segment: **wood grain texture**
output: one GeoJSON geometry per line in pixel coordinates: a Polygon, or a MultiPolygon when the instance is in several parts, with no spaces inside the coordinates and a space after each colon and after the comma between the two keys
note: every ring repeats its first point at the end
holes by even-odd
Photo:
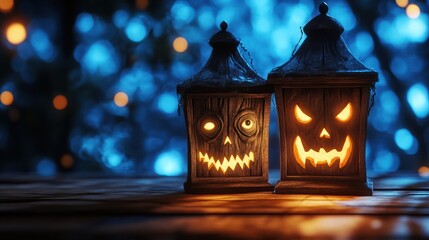
{"type": "MultiPolygon", "coordinates": [[[[104,239],[115,238],[187,238],[232,238],[236,239],[325,237],[330,238],[429,238],[429,178],[420,177],[414,174],[401,175],[376,175],[370,176],[374,181],[374,196],[347,196],[298,194],[282,195],[265,192],[238,194],[184,194],[182,186],[185,177],[157,178],[89,178],[75,177],[50,179],[24,176],[0,177],[0,232],[2,239],[17,238],[57,238],[76,239],[99,238],[104,239]]],[[[278,175],[272,172],[271,176],[278,175]]]]}
{"type": "Polygon", "coordinates": [[[360,114],[361,88],[284,88],[282,93],[284,104],[284,117],[285,131],[282,135],[286,138],[286,145],[281,147],[286,149],[286,159],[282,159],[287,162],[287,176],[354,176],[359,175],[359,160],[360,142],[359,127],[361,127],[360,120],[360,114]],[[346,136],[350,136],[352,143],[352,150],[351,155],[346,165],[342,168],[339,167],[339,159],[330,166],[327,163],[323,164],[319,164],[315,167],[307,160],[304,168],[299,165],[297,160],[293,153],[293,145],[294,141],[297,136],[301,138],[306,151],[312,149],[318,152],[321,147],[328,152],[334,149],[340,150],[344,144],[346,136]],[[298,106],[313,119],[309,124],[303,124],[298,122],[294,114],[294,106],[298,106]],[[351,103],[352,109],[352,115],[350,120],[345,123],[339,121],[334,118],[344,109],[348,103],[351,103]],[[323,128],[331,135],[329,139],[320,137],[323,128]]]}
{"type": "MultiPolygon", "coordinates": [[[[235,94],[227,93],[214,93],[196,94],[190,93],[185,96],[185,110],[188,134],[188,160],[189,174],[185,189],[191,192],[203,191],[202,184],[207,183],[209,187],[216,183],[220,193],[233,191],[246,192],[251,190],[251,184],[255,182],[259,183],[264,182],[264,187],[255,185],[253,191],[267,190],[267,187],[272,188],[268,183],[268,138],[270,111],[271,93],[258,93],[254,94],[246,93],[235,94]],[[225,156],[228,160],[232,156],[242,159],[251,152],[254,156],[254,161],[250,162],[249,166],[245,166],[236,165],[235,169],[228,168],[225,172],[200,160],[199,155],[200,151],[204,156],[206,154],[215,161],[223,163],[225,156]],[[215,119],[216,125],[220,125],[219,130],[212,134],[207,134],[203,132],[202,125],[208,119],[215,119]],[[246,135],[242,128],[242,120],[250,116],[256,129],[250,134],[246,135]],[[243,188],[241,191],[237,184],[233,184],[235,187],[226,187],[231,183],[243,183],[243,188]],[[230,144],[225,144],[228,137],[230,144]],[[221,186],[228,188],[222,191],[221,186]]],[[[213,193],[213,189],[208,191],[213,193]]]]}
{"type": "Polygon", "coordinates": [[[274,85],[279,123],[280,143],[280,158],[281,180],[286,183],[278,182],[275,193],[304,193],[303,189],[307,189],[309,193],[323,193],[317,187],[317,180],[322,181],[324,187],[328,182],[336,190],[326,191],[326,194],[337,194],[342,181],[349,181],[360,182],[360,184],[354,184],[354,189],[349,191],[340,191],[347,194],[367,195],[371,193],[371,185],[367,183],[365,153],[366,129],[369,98],[371,84],[376,80],[377,73],[361,74],[357,72],[351,72],[347,74],[308,75],[302,74],[284,76],[283,78],[269,78],[269,82],[274,85]],[[294,143],[298,136],[301,140],[305,151],[313,150],[318,153],[322,147],[327,152],[334,149],[340,151],[345,142],[346,136],[350,137],[352,149],[350,157],[345,165],[341,167],[339,159],[335,160],[331,166],[326,163],[312,164],[312,160],[305,158],[304,164],[300,164],[294,151],[294,143]],[[335,118],[349,102],[352,108],[352,116],[348,122],[339,122],[335,118]],[[294,113],[294,106],[298,106],[313,120],[309,123],[303,124],[298,121],[294,113]],[[309,181],[305,188],[299,190],[296,183],[291,185],[290,181],[309,181]],[[322,130],[329,132],[330,138],[320,138],[322,130]],[[335,187],[336,182],[341,183],[335,187]]]}

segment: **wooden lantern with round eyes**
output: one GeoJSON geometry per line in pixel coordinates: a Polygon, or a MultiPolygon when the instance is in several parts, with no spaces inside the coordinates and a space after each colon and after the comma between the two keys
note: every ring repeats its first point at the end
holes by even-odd
{"type": "Polygon", "coordinates": [[[275,193],[300,193],[356,195],[372,195],[372,182],[366,177],[365,154],[366,130],[370,93],[377,79],[377,73],[367,68],[350,53],[341,37],[343,28],[339,22],[327,15],[328,7],[326,3],[322,3],[319,8],[320,14],[311,20],[304,28],[307,37],[297,51],[287,63],[275,69],[269,74],[268,82],[274,85],[279,118],[281,167],[281,178],[275,188],[275,193]]]}
{"type": "Polygon", "coordinates": [[[227,25],[224,21],[221,25],[222,30],[213,36],[209,42],[213,49],[212,53],[205,67],[191,79],[177,86],[180,96],[186,119],[188,135],[188,179],[184,185],[185,193],[227,193],[261,191],[273,191],[273,186],[268,181],[268,138],[271,96],[273,91],[267,84],[265,80],[258,76],[246,63],[237,49],[239,42],[230,32],[226,31],[227,25]]]}

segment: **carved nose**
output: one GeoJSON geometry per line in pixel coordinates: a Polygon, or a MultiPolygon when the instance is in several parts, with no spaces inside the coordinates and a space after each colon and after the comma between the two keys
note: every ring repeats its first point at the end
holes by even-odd
{"type": "Polygon", "coordinates": [[[328,132],[324,127],[320,135],[320,138],[327,137],[325,138],[330,138],[330,134],[328,132]]]}
{"type": "Polygon", "coordinates": [[[224,141],[224,145],[228,144],[228,143],[232,145],[231,141],[229,137],[230,136],[226,136],[225,140],[224,141]]]}

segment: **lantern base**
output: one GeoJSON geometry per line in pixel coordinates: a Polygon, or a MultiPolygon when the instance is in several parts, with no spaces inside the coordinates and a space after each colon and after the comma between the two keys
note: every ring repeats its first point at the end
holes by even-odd
{"type": "Polygon", "coordinates": [[[345,195],[368,196],[373,196],[373,183],[369,178],[365,181],[344,181],[338,182],[323,180],[300,180],[280,180],[277,184],[275,188],[274,193],[279,194],[310,194],[333,195],[345,195]]]}
{"type": "Polygon", "coordinates": [[[184,189],[186,193],[194,193],[217,194],[237,193],[258,192],[267,191],[272,192],[275,187],[268,182],[250,182],[228,183],[198,183],[184,182],[184,189]]]}

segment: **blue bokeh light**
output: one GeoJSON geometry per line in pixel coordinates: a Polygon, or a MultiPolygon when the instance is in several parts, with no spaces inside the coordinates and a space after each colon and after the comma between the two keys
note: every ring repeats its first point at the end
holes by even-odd
{"type": "Polygon", "coordinates": [[[336,4],[331,4],[329,8],[329,15],[334,16],[343,26],[345,30],[345,31],[349,31],[355,28],[356,26],[356,19],[349,5],[345,2],[338,2],[338,1],[334,3],[336,4]]]}
{"type": "Polygon", "coordinates": [[[178,107],[177,97],[175,94],[169,93],[163,93],[158,97],[157,104],[158,109],[162,112],[168,114],[173,114],[177,112],[177,105],[178,107]]]}
{"type": "Polygon", "coordinates": [[[88,47],[86,51],[83,55],[81,62],[83,68],[92,74],[104,76],[110,75],[117,72],[119,68],[119,57],[115,49],[109,41],[105,40],[100,40],[95,42],[88,47]]]}
{"type": "Polygon", "coordinates": [[[123,154],[117,151],[110,149],[109,149],[101,154],[103,155],[102,158],[103,160],[109,167],[114,168],[118,167],[124,160],[124,158],[123,154]]]}
{"type": "Polygon", "coordinates": [[[407,100],[416,116],[419,118],[426,118],[429,113],[429,97],[427,89],[424,85],[420,83],[417,83],[410,87],[407,93],[407,100]]]}
{"type": "Polygon", "coordinates": [[[135,17],[129,21],[125,28],[125,33],[128,38],[132,41],[135,42],[139,42],[143,40],[146,36],[147,34],[147,30],[142,19],[138,17],[135,17]]]}
{"type": "Polygon", "coordinates": [[[157,89],[157,87],[155,84],[154,79],[148,68],[144,64],[136,63],[131,69],[127,69],[123,71],[117,84],[117,89],[120,89],[125,92],[130,96],[137,94],[138,100],[143,101],[151,100],[157,89]]]}
{"type": "Polygon", "coordinates": [[[212,10],[208,8],[203,8],[199,10],[198,19],[199,26],[203,29],[206,30],[213,28],[216,24],[215,23],[215,18],[214,14],[212,10]]]}
{"type": "Polygon", "coordinates": [[[44,31],[40,29],[35,29],[30,35],[30,40],[31,44],[37,55],[42,60],[50,62],[53,61],[56,55],[55,50],[49,38],[48,34],[44,31]]]}
{"type": "Polygon", "coordinates": [[[84,116],[84,120],[87,125],[87,126],[91,127],[96,128],[100,127],[102,123],[104,113],[102,108],[100,107],[94,106],[94,107],[86,111],[85,110],[86,114],[84,116]]]}
{"type": "Polygon", "coordinates": [[[173,18],[174,19],[173,24],[176,28],[180,28],[191,22],[194,19],[195,15],[195,10],[187,3],[182,1],[178,1],[176,2],[175,2],[171,9],[171,14],[173,18]]]}
{"type": "Polygon", "coordinates": [[[37,164],[36,168],[37,174],[41,175],[42,176],[52,176],[56,174],[57,169],[56,165],[51,159],[45,158],[43,159],[41,159],[37,164]]]}
{"type": "Polygon", "coordinates": [[[356,34],[355,44],[354,44],[356,47],[356,57],[360,58],[365,57],[371,54],[374,48],[374,44],[373,40],[371,36],[368,32],[363,31],[356,34]]]}
{"type": "Polygon", "coordinates": [[[28,60],[30,58],[34,55],[33,48],[32,50],[31,44],[26,41],[19,45],[18,44],[17,51],[17,52],[20,58],[24,60],[28,60]]]}
{"type": "Polygon", "coordinates": [[[377,34],[384,43],[390,44],[398,48],[404,48],[403,44],[414,43],[420,43],[424,42],[428,39],[429,35],[429,18],[427,14],[422,13],[418,18],[414,19],[410,18],[405,15],[397,15],[394,19],[384,18],[378,19],[375,24],[375,29],[377,34]]]}
{"type": "Polygon", "coordinates": [[[124,10],[118,10],[114,13],[113,18],[113,22],[116,27],[121,28],[125,27],[127,25],[129,18],[130,17],[128,12],[124,10]]]}
{"type": "Polygon", "coordinates": [[[400,165],[399,157],[394,153],[389,151],[385,150],[382,149],[377,152],[376,157],[373,163],[373,168],[375,171],[386,172],[390,172],[397,171],[400,165]]]}
{"type": "Polygon", "coordinates": [[[185,163],[182,156],[178,151],[174,150],[171,150],[163,152],[156,158],[154,166],[154,170],[158,175],[169,176],[176,176],[180,175],[184,173],[184,167],[185,163]]]}
{"type": "Polygon", "coordinates": [[[400,107],[400,103],[398,98],[394,92],[389,90],[388,90],[381,92],[380,99],[380,103],[384,113],[383,113],[386,117],[391,119],[393,121],[397,116],[399,112],[400,107]]]}
{"type": "Polygon", "coordinates": [[[408,64],[403,58],[399,57],[395,57],[391,62],[390,66],[391,70],[395,75],[398,79],[403,80],[407,80],[409,77],[408,64]]]}
{"type": "Polygon", "coordinates": [[[82,33],[87,33],[91,31],[94,26],[95,22],[94,18],[91,14],[87,13],[82,13],[78,15],[75,25],[76,29],[82,33]]]}
{"type": "Polygon", "coordinates": [[[408,150],[412,147],[413,143],[413,136],[409,131],[408,129],[403,128],[397,130],[394,135],[395,142],[397,145],[397,146],[403,150],[408,150]]]}

